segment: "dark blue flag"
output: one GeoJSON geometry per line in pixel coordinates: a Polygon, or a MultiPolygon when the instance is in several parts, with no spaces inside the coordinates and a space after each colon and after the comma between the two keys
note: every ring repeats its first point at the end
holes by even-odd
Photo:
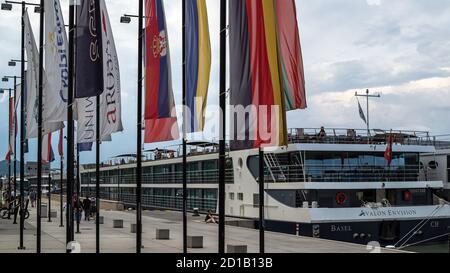
{"type": "Polygon", "coordinates": [[[83,152],[92,151],[93,143],[80,143],[79,142],[78,147],[79,152],[83,152]]]}
{"type": "Polygon", "coordinates": [[[78,98],[94,97],[101,94],[103,91],[103,75],[102,44],[101,23],[100,0],[80,0],[80,5],[77,6],[76,51],[76,84],[75,97],[78,98]]]}

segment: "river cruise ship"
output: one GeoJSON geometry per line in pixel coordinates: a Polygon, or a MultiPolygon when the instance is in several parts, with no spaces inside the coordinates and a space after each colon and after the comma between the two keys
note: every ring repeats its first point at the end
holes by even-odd
{"type": "MultiPolygon", "coordinates": [[[[447,202],[438,196],[445,186],[443,180],[431,180],[426,178],[423,171],[424,167],[420,160],[422,154],[432,154],[436,152],[435,139],[426,132],[408,131],[336,129],[325,129],[325,134],[319,129],[290,129],[289,134],[289,145],[265,153],[265,195],[265,224],[266,230],[313,237],[364,244],[374,241],[384,245],[399,247],[411,244],[431,241],[446,240],[450,221],[450,208],[447,202]],[[393,137],[393,154],[390,166],[384,156],[389,136],[393,137]]],[[[182,160],[179,147],[148,150],[143,165],[143,192],[142,199],[144,208],[182,210],[182,160]]],[[[258,174],[259,150],[227,151],[226,168],[226,215],[254,221],[256,228],[259,214],[258,174]]],[[[203,212],[210,210],[217,211],[218,205],[218,144],[206,142],[190,142],[188,148],[188,210],[198,209],[203,212]]],[[[101,199],[121,202],[128,208],[133,208],[136,200],[135,155],[120,155],[101,166],[101,199]]],[[[95,192],[95,168],[86,166],[81,173],[81,188],[83,196],[93,196],[95,192]]]]}

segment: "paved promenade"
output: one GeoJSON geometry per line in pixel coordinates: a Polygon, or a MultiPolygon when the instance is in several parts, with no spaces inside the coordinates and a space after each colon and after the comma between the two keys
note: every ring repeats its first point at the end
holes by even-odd
{"type": "MultiPolygon", "coordinates": [[[[182,221],[181,214],[177,212],[161,211],[143,211],[143,253],[182,253],[182,221]],[[166,241],[155,240],[156,228],[170,229],[171,239],[166,241]]],[[[278,233],[266,232],[266,252],[271,253],[369,253],[365,246],[318,239],[300,237],[278,233]]],[[[135,223],[135,211],[100,211],[104,218],[104,223],[101,227],[101,252],[108,253],[135,253],[135,234],[131,233],[131,223],[135,223]],[[122,219],[124,223],[124,229],[113,229],[113,219],[122,219]]],[[[19,225],[14,225],[8,220],[0,220],[0,253],[35,253],[36,212],[33,208],[30,219],[26,221],[24,239],[26,250],[22,251],[17,250],[19,239],[19,225]]],[[[42,253],[65,253],[65,228],[59,227],[60,221],[59,216],[50,223],[47,218],[42,218],[42,253]]],[[[193,253],[217,253],[217,244],[218,226],[214,224],[207,224],[202,221],[203,217],[195,217],[189,216],[188,223],[188,234],[204,236],[204,249],[188,249],[193,253]]],[[[258,242],[259,234],[257,230],[226,226],[226,244],[248,245],[248,253],[257,253],[259,249],[258,242]]],[[[86,222],[82,221],[80,227],[80,234],[75,234],[75,238],[80,244],[82,253],[95,253],[95,221],[86,222]]],[[[52,202],[52,207],[60,211],[58,202],[52,202]]],[[[381,252],[398,252],[384,249],[381,252]]]]}

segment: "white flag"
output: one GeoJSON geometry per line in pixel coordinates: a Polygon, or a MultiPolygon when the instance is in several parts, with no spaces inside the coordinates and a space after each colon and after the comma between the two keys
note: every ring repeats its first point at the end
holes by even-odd
{"type": "Polygon", "coordinates": [[[82,143],[96,143],[96,97],[89,97],[87,98],[76,99],[78,112],[77,115],[77,143],[81,144],[82,143]]]}
{"type": "Polygon", "coordinates": [[[43,116],[45,121],[52,122],[67,121],[67,111],[68,75],[68,45],[66,32],[61,8],[59,0],[45,0],[45,28],[46,32],[45,41],[45,67],[47,78],[47,84],[44,93],[44,107],[43,116]]]}
{"type": "Polygon", "coordinates": [[[100,0],[100,4],[102,25],[103,64],[104,91],[101,96],[101,104],[100,108],[101,114],[101,135],[102,139],[114,133],[123,131],[121,116],[121,90],[120,75],[119,62],[111,26],[105,2],[104,0],[100,0]]]}
{"type": "MultiPolygon", "coordinates": [[[[37,138],[38,134],[38,127],[37,123],[38,117],[38,95],[39,73],[39,54],[34,36],[28,15],[26,11],[24,16],[25,28],[25,46],[27,58],[26,88],[26,139],[37,138]]],[[[43,130],[42,134],[45,135],[51,132],[57,131],[64,126],[62,122],[54,123],[47,122],[43,120],[43,130]]],[[[46,81],[45,73],[43,73],[44,90],[46,81]]]]}

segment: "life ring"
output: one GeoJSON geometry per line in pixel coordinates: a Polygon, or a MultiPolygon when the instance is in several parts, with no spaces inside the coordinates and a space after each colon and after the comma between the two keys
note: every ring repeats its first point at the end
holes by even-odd
{"type": "Polygon", "coordinates": [[[340,192],[336,194],[336,203],[340,205],[344,205],[348,199],[348,195],[342,192],[340,192]]]}

